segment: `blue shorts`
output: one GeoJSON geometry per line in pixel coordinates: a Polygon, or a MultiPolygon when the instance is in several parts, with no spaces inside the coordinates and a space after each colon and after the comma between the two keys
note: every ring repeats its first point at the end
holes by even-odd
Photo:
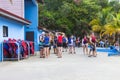
{"type": "Polygon", "coordinates": [[[90,51],[95,51],[95,46],[94,45],[90,45],[90,51]]]}
{"type": "Polygon", "coordinates": [[[56,44],[55,46],[54,44],[53,48],[57,48],[56,44]]]}

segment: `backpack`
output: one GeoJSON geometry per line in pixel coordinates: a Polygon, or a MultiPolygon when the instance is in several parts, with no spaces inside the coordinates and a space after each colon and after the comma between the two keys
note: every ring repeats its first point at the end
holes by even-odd
{"type": "Polygon", "coordinates": [[[71,44],[71,38],[68,38],[68,43],[71,44]]]}
{"type": "Polygon", "coordinates": [[[63,42],[66,43],[66,38],[63,38],[63,42]]]}

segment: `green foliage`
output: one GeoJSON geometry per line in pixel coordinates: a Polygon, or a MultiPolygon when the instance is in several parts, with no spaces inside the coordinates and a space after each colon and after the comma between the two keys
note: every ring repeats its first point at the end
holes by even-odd
{"type": "Polygon", "coordinates": [[[119,3],[114,1],[115,2],[108,2],[108,0],[80,0],[79,3],[74,2],[74,0],[44,0],[45,4],[43,5],[39,4],[39,25],[47,28],[53,30],[61,31],[66,33],[67,34],[74,34],[83,36],[84,34],[88,34],[92,28],[94,31],[101,32],[101,30],[103,34],[104,27],[108,22],[112,22],[110,21],[114,19],[113,18],[110,14],[115,15],[115,14],[120,12],[120,5],[119,3]],[[89,27],[91,26],[95,26],[93,28],[89,27]]]}
{"type": "Polygon", "coordinates": [[[101,37],[105,35],[113,36],[114,35],[113,41],[114,40],[116,40],[117,36],[116,38],[116,34],[118,34],[120,30],[120,24],[119,26],[120,22],[120,15],[119,10],[120,12],[119,7],[118,5],[117,7],[118,3],[120,5],[120,3],[116,2],[118,1],[112,1],[114,2],[109,2],[107,6],[103,8],[102,9],[98,14],[95,19],[93,19],[90,23],[91,27],[92,25],[92,30],[96,32],[99,32],[100,36],[101,37]]]}

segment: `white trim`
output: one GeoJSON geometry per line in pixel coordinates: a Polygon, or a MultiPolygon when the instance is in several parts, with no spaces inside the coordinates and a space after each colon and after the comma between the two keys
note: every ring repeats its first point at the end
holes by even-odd
{"type": "Polygon", "coordinates": [[[19,21],[28,25],[30,25],[30,23],[24,20],[23,20],[11,15],[4,12],[0,12],[0,14],[6,17],[19,21]]]}

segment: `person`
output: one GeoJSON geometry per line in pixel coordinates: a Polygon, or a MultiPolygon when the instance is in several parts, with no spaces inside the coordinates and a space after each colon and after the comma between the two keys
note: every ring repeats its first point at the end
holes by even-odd
{"type": "Polygon", "coordinates": [[[44,39],[44,49],[45,57],[48,58],[49,54],[49,45],[50,41],[48,33],[46,33],[44,39]]]}
{"type": "Polygon", "coordinates": [[[40,58],[45,58],[44,50],[43,41],[44,41],[44,37],[41,37],[40,40],[39,44],[40,50],[40,58]]]}
{"type": "Polygon", "coordinates": [[[89,57],[93,56],[96,57],[97,56],[96,47],[96,38],[94,34],[95,33],[92,33],[89,39],[90,49],[88,58],[89,57]],[[92,56],[91,54],[92,51],[92,56]]]}
{"type": "Polygon", "coordinates": [[[76,36],[72,36],[73,40],[73,52],[75,55],[76,51],[75,53],[76,41],[76,36]]]}
{"type": "Polygon", "coordinates": [[[71,37],[69,35],[68,40],[68,41],[69,53],[72,53],[72,48],[71,41],[71,37]]]}
{"type": "Polygon", "coordinates": [[[65,35],[63,38],[63,53],[65,48],[66,53],[67,51],[67,37],[65,35]]]}
{"type": "Polygon", "coordinates": [[[117,40],[114,45],[116,50],[119,51],[119,42],[117,40]]]}
{"type": "Polygon", "coordinates": [[[83,42],[83,53],[88,55],[88,38],[85,36],[84,35],[83,42]]]}
{"type": "Polygon", "coordinates": [[[74,43],[73,36],[69,37],[68,39],[69,51],[69,53],[72,53],[70,54],[75,53],[74,49],[75,51],[74,47],[74,43]]]}
{"type": "Polygon", "coordinates": [[[54,52],[54,54],[57,54],[57,36],[54,36],[53,46],[54,52]]]}
{"type": "Polygon", "coordinates": [[[57,44],[58,54],[58,58],[62,58],[62,43],[63,45],[62,39],[63,41],[62,33],[59,33],[57,40],[57,44]]]}
{"type": "Polygon", "coordinates": [[[80,37],[77,37],[76,42],[76,46],[79,47],[80,47],[80,37]]]}
{"type": "Polygon", "coordinates": [[[49,34],[51,33],[48,34],[49,38],[49,52],[48,56],[50,56],[51,47],[52,43],[52,36],[49,34]]]}
{"type": "Polygon", "coordinates": [[[106,37],[105,43],[105,47],[109,47],[109,43],[107,38],[106,37]]]}
{"type": "Polygon", "coordinates": [[[100,45],[100,47],[104,47],[104,43],[101,39],[99,43],[100,45]]]}

